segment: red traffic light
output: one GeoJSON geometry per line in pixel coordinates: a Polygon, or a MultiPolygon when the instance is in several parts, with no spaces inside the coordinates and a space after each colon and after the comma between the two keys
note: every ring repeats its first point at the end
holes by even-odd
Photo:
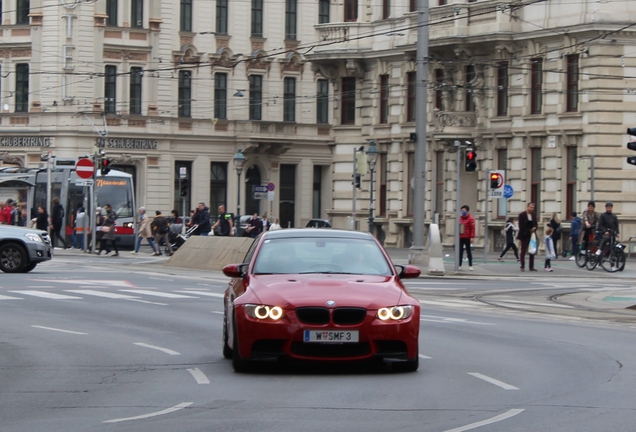
{"type": "Polygon", "coordinates": [[[469,161],[471,161],[475,159],[475,152],[473,151],[468,151],[466,154],[466,159],[469,161]]]}
{"type": "Polygon", "coordinates": [[[490,188],[493,189],[499,189],[502,185],[503,187],[503,176],[499,173],[491,173],[490,176],[490,188]]]}

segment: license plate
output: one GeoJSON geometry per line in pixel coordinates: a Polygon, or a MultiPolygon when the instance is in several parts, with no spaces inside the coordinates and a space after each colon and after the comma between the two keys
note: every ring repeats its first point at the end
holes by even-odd
{"type": "Polygon", "coordinates": [[[327,343],[355,343],[359,342],[359,331],[348,331],[326,330],[304,330],[304,342],[327,343]]]}

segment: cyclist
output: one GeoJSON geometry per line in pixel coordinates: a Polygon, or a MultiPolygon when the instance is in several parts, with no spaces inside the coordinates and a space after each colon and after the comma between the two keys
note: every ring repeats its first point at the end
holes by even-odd
{"type": "Polygon", "coordinates": [[[589,249],[589,241],[590,235],[594,234],[594,231],[599,220],[599,214],[595,210],[595,202],[591,200],[588,204],[587,209],[582,213],[581,218],[582,223],[580,232],[579,237],[579,242],[583,247],[584,252],[589,249]]]}
{"type": "Polygon", "coordinates": [[[619,225],[618,220],[616,215],[612,213],[613,207],[613,202],[607,202],[605,206],[606,212],[600,215],[599,219],[598,230],[599,235],[602,236],[602,241],[599,250],[597,251],[597,255],[600,255],[601,252],[610,239],[610,235],[618,236],[619,232],[619,225]]]}

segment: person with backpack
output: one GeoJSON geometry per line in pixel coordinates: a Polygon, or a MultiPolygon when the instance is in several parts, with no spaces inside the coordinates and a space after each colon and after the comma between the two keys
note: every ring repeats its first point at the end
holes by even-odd
{"type": "Polygon", "coordinates": [[[503,258],[509,249],[512,249],[518,262],[520,261],[518,253],[518,249],[515,243],[515,238],[519,230],[518,226],[515,222],[515,218],[508,218],[504,231],[506,235],[506,246],[497,260],[503,261],[503,258]]]}
{"type": "Polygon", "coordinates": [[[106,249],[108,255],[109,251],[107,248],[108,240],[112,245],[113,249],[116,253],[110,256],[116,257],[119,256],[118,248],[117,248],[115,236],[115,228],[117,216],[116,212],[112,208],[111,204],[107,204],[103,207],[106,212],[106,216],[102,219],[103,221],[101,227],[102,237],[100,241],[100,247],[97,254],[100,255],[103,250],[106,249]]]}
{"type": "Polygon", "coordinates": [[[572,247],[572,256],[569,260],[575,260],[578,249],[578,242],[582,221],[577,215],[577,214],[574,210],[572,213],[572,218],[570,230],[571,243],[572,247]]]}
{"type": "Polygon", "coordinates": [[[168,256],[171,256],[171,251],[169,235],[170,229],[170,225],[167,219],[162,215],[161,211],[155,211],[156,215],[151,225],[151,228],[154,235],[155,251],[154,256],[158,256],[162,255],[160,248],[162,239],[167,246],[166,252],[168,256]]]}
{"type": "Polygon", "coordinates": [[[64,217],[65,215],[63,206],[60,202],[59,198],[55,197],[52,201],[53,207],[52,206],[51,223],[51,236],[54,249],[59,249],[56,245],[56,238],[61,242],[64,249],[68,248],[63,234],[62,229],[64,225],[64,217]]]}

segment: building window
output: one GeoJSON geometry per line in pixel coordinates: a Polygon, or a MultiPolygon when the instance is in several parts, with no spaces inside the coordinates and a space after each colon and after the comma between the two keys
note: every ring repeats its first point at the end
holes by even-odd
{"type": "Polygon", "coordinates": [[[143,26],[143,6],[144,0],[132,0],[131,21],[131,27],[142,28],[143,26]]]}
{"type": "Polygon", "coordinates": [[[541,208],[541,148],[532,148],[531,151],[530,165],[531,175],[531,202],[535,202],[535,211],[538,218],[540,218],[541,208]]]}
{"type": "Polygon", "coordinates": [[[260,75],[250,75],[249,80],[249,120],[262,120],[262,81],[263,77],[260,75]]]}
{"type": "Polygon", "coordinates": [[[389,97],[389,75],[380,75],[380,114],[379,112],[380,119],[380,123],[384,124],[388,123],[389,97]]]}
{"type": "Polygon", "coordinates": [[[417,11],[417,0],[410,0],[409,5],[409,11],[412,12],[417,11]]]}
{"type": "Polygon", "coordinates": [[[212,212],[216,212],[216,211],[220,205],[227,206],[227,162],[211,162],[210,183],[210,208],[212,212]]]}
{"type": "Polygon", "coordinates": [[[180,71],[179,74],[178,102],[179,105],[178,110],[178,116],[187,118],[191,117],[192,90],[191,73],[190,71],[180,71]]]}
{"type": "Polygon", "coordinates": [[[506,116],[508,111],[508,62],[502,62],[497,65],[497,116],[506,116]]]}
{"type": "Polygon", "coordinates": [[[16,99],[15,112],[28,112],[29,104],[29,64],[16,64],[16,99]]]}
{"type": "Polygon", "coordinates": [[[445,5],[447,4],[447,0],[438,0],[438,5],[440,6],[445,5]]]}
{"type": "Polygon", "coordinates": [[[465,111],[470,112],[475,112],[475,107],[474,100],[472,90],[470,84],[475,77],[475,70],[474,65],[467,65],[465,69],[465,84],[466,88],[465,95],[465,111]]]}
{"type": "Polygon", "coordinates": [[[321,200],[322,184],[322,175],[323,167],[318,165],[314,165],[313,170],[313,179],[312,214],[313,219],[320,219],[322,216],[322,204],[321,200]]]}
{"type": "Polygon", "coordinates": [[[183,32],[192,32],[192,0],[181,0],[180,23],[180,30],[183,32]]]}
{"type": "Polygon", "coordinates": [[[284,112],[283,121],[290,122],[295,122],[296,106],[296,79],[294,78],[286,77],[284,80],[284,99],[283,104],[284,112]]]}
{"type": "Polygon", "coordinates": [[[319,24],[329,23],[330,21],[330,1],[332,0],[319,0],[319,24]]]}
{"type": "MultiPolygon", "coordinates": [[[[508,153],[507,149],[497,149],[497,169],[500,170],[506,171],[507,169],[508,153]]],[[[507,218],[507,209],[508,200],[504,198],[496,199],[497,203],[497,218],[507,218]]]]}
{"type": "Polygon", "coordinates": [[[138,67],[133,67],[130,71],[130,102],[129,106],[130,114],[142,114],[142,77],[143,75],[142,68],[138,67]]]}
{"type": "Polygon", "coordinates": [[[317,123],[324,124],[329,123],[329,85],[328,80],[322,79],[317,80],[317,123]]]}
{"type": "Polygon", "coordinates": [[[263,37],[263,0],[252,0],[251,19],[251,37],[263,37]]]}
{"type": "Polygon", "coordinates": [[[285,38],[289,40],[297,40],[297,0],[286,0],[285,17],[285,38]]]}
{"type": "Polygon", "coordinates": [[[531,114],[541,114],[542,110],[542,79],[543,81],[542,59],[533,59],[531,67],[531,114]]]}
{"type": "Polygon", "coordinates": [[[215,73],[215,79],[214,102],[214,118],[219,119],[227,119],[227,73],[215,73]]]}
{"type": "Polygon", "coordinates": [[[105,68],[105,81],[104,104],[104,111],[108,113],[116,113],[116,90],[117,67],[112,65],[107,65],[105,68]]]}
{"type": "Polygon", "coordinates": [[[433,212],[438,214],[443,215],[444,211],[444,175],[445,171],[444,166],[444,151],[436,151],[435,154],[435,198],[433,212]]]}
{"type": "Polygon", "coordinates": [[[407,122],[414,122],[416,119],[416,72],[408,72],[407,75],[407,122]]]}
{"type": "Polygon", "coordinates": [[[344,12],[345,22],[353,22],[357,21],[358,13],[358,0],[344,0],[344,4],[345,10],[344,12]]]}
{"type": "Polygon", "coordinates": [[[579,54],[567,56],[567,112],[574,112],[578,111],[579,95],[579,54]]]}
{"type": "Polygon", "coordinates": [[[29,0],[17,0],[17,17],[16,24],[29,24],[30,2],[29,0]]]}
{"type": "Polygon", "coordinates": [[[573,211],[576,211],[577,207],[577,198],[576,194],[577,188],[577,147],[571,146],[566,147],[567,169],[566,180],[567,178],[566,193],[566,219],[572,219],[571,215],[573,211]]]}
{"type": "Polygon", "coordinates": [[[356,85],[355,78],[351,77],[346,77],[341,80],[342,89],[341,98],[341,124],[346,125],[350,125],[355,124],[355,113],[356,91],[356,85]]]}
{"type": "Polygon", "coordinates": [[[108,16],[106,19],[106,26],[118,26],[118,0],[107,0],[106,5],[106,13],[108,16]]]}
{"type": "Polygon", "coordinates": [[[390,0],[383,0],[382,3],[382,15],[383,19],[387,19],[390,17],[391,13],[391,4],[390,0]]]}
{"type": "Polygon", "coordinates": [[[443,90],[442,90],[444,79],[444,73],[443,69],[435,69],[436,92],[435,93],[435,108],[441,111],[444,109],[443,104],[443,90]]]}
{"type": "Polygon", "coordinates": [[[378,216],[386,216],[387,208],[387,189],[388,167],[388,157],[387,153],[379,153],[379,162],[378,164],[379,168],[377,172],[378,178],[377,177],[378,193],[378,216]]]}
{"type": "Polygon", "coordinates": [[[228,34],[228,0],[217,0],[216,5],[216,33],[223,34],[228,34]]]}

